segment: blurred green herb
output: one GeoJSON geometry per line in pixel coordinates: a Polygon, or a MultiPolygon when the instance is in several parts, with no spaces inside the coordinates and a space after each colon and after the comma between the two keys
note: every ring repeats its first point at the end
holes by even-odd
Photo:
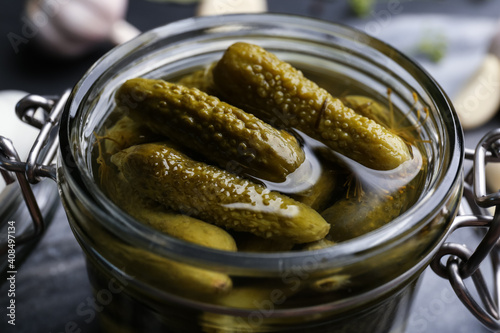
{"type": "Polygon", "coordinates": [[[356,15],[360,17],[365,17],[371,12],[373,7],[374,7],[376,0],[348,0],[348,2],[351,8],[356,15]]]}
{"type": "Polygon", "coordinates": [[[447,49],[447,43],[446,36],[442,33],[430,31],[426,31],[417,45],[417,54],[427,57],[430,60],[437,63],[445,56],[447,49]]]}

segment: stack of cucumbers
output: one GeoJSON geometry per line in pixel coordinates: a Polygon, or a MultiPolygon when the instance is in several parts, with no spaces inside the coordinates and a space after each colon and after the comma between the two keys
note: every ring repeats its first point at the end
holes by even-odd
{"type": "MultiPolygon", "coordinates": [[[[388,108],[365,96],[336,97],[304,76],[302,72],[257,45],[240,42],[230,46],[218,62],[173,82],[156,79],[136,78],[125,81],[115,93],[117,121],[104,130],[99,140],[100,153],[98,158],[100,182],[103,191],[121,208],[138,220],[162,232],[185,241],[225,251],[245,251],[262,252],[318,250],[357,237],[386,224],[398,216],[407,207],[412,178],[401,171],[390,176],[408,178],[395,188],[362,185],[349,165],[387,173],[409,163],[415,163],[415,147],[380,119],[390,119],[388,108]],[[345,159],[353,162],[346,166],[345,159]],[[282,190],[287,187],[298,190],[282,190]]],[[[230,278],[221,273],[208,272],[196,279],[182,267],[172,267],[180,279],[196,280],[189,284],[202,284],[198,291],[205,294],[226,294],[232,287],[230,278]]]]}

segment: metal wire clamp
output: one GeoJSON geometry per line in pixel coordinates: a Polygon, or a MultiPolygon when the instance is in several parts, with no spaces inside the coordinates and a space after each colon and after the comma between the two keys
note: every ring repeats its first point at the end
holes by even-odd
{"type": "Polygon", "coordinates": [[[493,331],[500,332],[500,313],[499,309],[500,299],[500,209],[495,210],[494,216],[489,215],[486,208],[497,207],[500,203],[500,190],[493,193],[487,193],[485,167],[488,162],[500,162],[500,129],[495,129],[483,137],[475,150],[466,149],[465,158],[473,161],[473,167],[470,173],[465,177],[463,201],[467,202],[474,215],[460,215],[456,217],[451,232],[463,227],[471,227],[481,229],[483,237],[477,248],[473,252],[464,245],[448,242],[441,247],[431,263],[431,267],[436,274],[450,281],[452,287],[459,298],[466,307],[484,326],[493,331]],[[494,286],[493,294],[491,293],[480,270],[480,265],[489,256],[493,270],[494,286]],[[465,283],[465,279],[471,278],[479,296],[480,303],[473,297],[465,283]],[[444,264],[445,257],[448,258],[444,264]]]}
{"type": "MultiPolygon", "coordinates": [[[[61,97],[29,95],[20,100],[16,106],[16,113],[21,120],[40,129],[39,133],[25,163],[22,161],[10,139],[0,136],[0,171],[7,184],[11,184],[17,180],[23,197],[33,222],[33,229],[17,237],[17,244],[23,244],[41,235],[45,228],[44,220],[30,184],[36,184],[43,178],[50,178],[56,181],[56,166],[52,164],[58,147],[58,125],[65,104],[69,96],[69,90],[61,97]]],[[[0,246],[0,254],[7,252],[7,246],[0,246]]]]}

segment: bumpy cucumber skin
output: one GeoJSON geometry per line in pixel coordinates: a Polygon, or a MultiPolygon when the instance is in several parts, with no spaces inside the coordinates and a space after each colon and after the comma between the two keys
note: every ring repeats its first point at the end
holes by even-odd
{"type": "Polygon", "coordinates": [[[300,71],[258,46],[240,42],[229,47],[213,70],[213,79],[218,92],[224,100],[248,110],[270,123],[278,122],[288,128],[295,128],[324,143],[332,149],[372,169],[387,170],[395,168],[410,158],[409,150],[403,140],[369,118],[363,117],[344,105],[339,99],[334,97],[311,81],[304,77],[300,71]]]}
{"type": "Polygon", "coordinates": [[[286,239],[296,243],[311,242],[322,238],[328,233],[329,225],[316,211],[286,196],[270,191],[262,186],[205,163],[195,161],[164,143],[156,143],[133,146],[112,156],[112,160],[128,181],[138,192],[161,203],[175,211],[194,216],[211,223],[238,231],[250,232],[260,237],[269,238],[286,239]]]}
{"type": "MultiPolygon", "coordinates": [[[[103,157],[99,166],[100,182],[102,189],[114,203],[136,219],[160,231],[183,240],[204,246],[227,251],[236,251],[236,245],[234,239],[223,229],[194,218],[170,212],[152,200],[141,196],[125,179],[115,166],[106,162],[103,157]]],[[[154,285],[168,289],[175,288],[175,292],[195,297],[211,297],[229,293],[232,288],[232,279],[226,274],[203,269],[157,256],[149,252],[117,242],[105,232],[101,232],[97,229],[92,232],[92,237],[109,251],[122,260],[119,264],[134,276],[147,272],[145,280],[154,285]]],[[[136,144],[143,140],[138,127],[131,123],[128,118],[109,129],[107,135],[116,139],[112,145],[104,146],[112,152],[119,147],[136,144]]],[[[110,153],[106,150],[105,155],[110,153]]]]}
{"type": "Polygon", "coordinates": [[[128,113],[133,119],[145,122],[154,132],[166,136],[171,140],[196,152],[225,169],[237,173],[241,166],[243,172],[253,176],[279,182],[284,181],[287,175],[295,170],[305,159],[302,149],[294,136],[285,131],[276,129],[256,117],[226,103],[195,88],[189,88],[159,80],[137,78],[126,81],[117,91],[116,100],[119,109],[128,113]]]}
{"type": "MultiPolygon", "coordinates": [[[[112,163],[105,156],[101,161],[99,166],[100,182],[101,187],[111,200],[119,207],[138,220],[164,233],[182,240],[204,246],[227,251],[237,251],[236,244],[232,236],[219,227],[191,217],[169,211],[163,206],[148,198],[141,196],[127,181],[112,163]]],[[[112,155],[118,151],[134,145],[144,143],[156,136],[149,131],[141,122],[136,122],[127,117],[123,117],[106,131],[106,136],[100,140],[104,140],[104,147],[103,156],[112,155]]]]}
{"type": "Polygon", "coordinates": [[[139,221],[159,231],[179,239],[189,242],[208,247],[228,251],[236,251],[237,249],[235,241],[231,235],[221,228],[190,216],[179,214],[169,211],[163,206],[139,195],[123,176],[121,173],[110,173],[103,185],[114,202],[121,208],[139,221]]]}
{"type": "Polygon", "coordinates": [[[385,107],[375,100],[365,96],[359,95],[348,95],[342,99],[345,105],[349,107],[359,114],[365,117],[369,118],[386,127],[386,128],[390,128],[393,122],[391,119],[390,111],[385,107]]]}
{"type": "MultiPolygon", "coordinates": [[[[116,257],[122,258],[121,266],[127,267],[127,272],[134,275],[147,273],[146,279],[149,283],[169,289],[175,287],[176,292],[195,297],[202,297],[222,295],[230,292],[232,288],[232,280],[227,274],[203,269],[179,262],[157,256],[147,251],[116,242],[110,237],[94,233],[93,237],[102,244],[106,244],[107,250],[115,253],[116,257]]],[[[134,191],[130,191],[130,186],[121,179],[112,176],[120,176],[110,168],[107,172],[107,177],[103,185],[106,190],[110,191],[107,195],[112,195],[115,203],[140,221],[150,225],[159,230],[175,237],[204,246],[229,251],[235,251],[236,247],[234,241],[230,235],[222,229],[191,217],[183,217],[182,225],[179,226],[179,214],[153,210],[151,202],[134,194],[134,191]],[[211,234],[201,234],[208,229],[211,234]],[[175,223],[174,227],[170,226],[171,220],[175,223]]]]}

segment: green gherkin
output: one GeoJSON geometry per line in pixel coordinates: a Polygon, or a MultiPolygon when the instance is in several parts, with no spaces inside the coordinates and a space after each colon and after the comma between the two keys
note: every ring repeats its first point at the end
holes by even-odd
{"type": "Polygon", "coordinates": [[[116,96],[117,106],[132,118],[145,123],[156,133],[167,136],[171,140],[196,152],[223,168],[238,174],[243,173],[276,182],[284,181],[287,175],[295,170],[306,158],[295,137],[285,131],[278,130],[254,116],[245,112],[199,90],[159,80],[137,78],[126,81],[118,90],[116,96]]]}
{"type": "MultiPolygon", "coordinates": [[[[236,251],[236,245],[231,235],[221,228],[194,218],[172,212],[150,199],[142,196],[135,190],[117,169],[114,165],[107,163],[107,155],[114,153],[118,149],[141,143],[151,138],[141,125],[133,122],[129,118],[124,117],[106,131],[105,141],[97,161],[99,165],[100,183],[101,187],[114,203],[136,219],[162,232],[185,241],[217,249],[229,251],[236,251]]],[[[118,242],[106,232],[101,232],[97,229],[92,229],[92,237],[101,245],[106,244],[106,251],[111,251],[114,258],[120,258],[115,263],[134,276],[147,273],[143,278],[149,283],[158,287],[186,295],[209,297],[230,293],[232,286],[232,279],[226,274],[196,267],[158,256],[144,250],[118,242]]]]}
{"type": "Polygon", "coordinates": [[[269,252],[283,252],[290,251],[294,247],[295,243],[288,240],[270,239],[259,237],[253,234],[247,233],[239,233],[235,235],[235,240],[239,251],[246,252],[258,252],[262,253],[269,252]]]}
{"type": "Polygon", "coordinates": [[[314,242],[303,244],[300,249],[300,250],[305,251],[309,251],[318,250],[330,247],[335,245],[337,244],[333,241],[325,238],[314,242]]]}
{"type": "Polygon", "coordinates": [[[129,147],[136,144],[158,141],[161,137],[151,132],[147,126],[145,126],[143,122],[135,121],[125,115],[117,121],[114,125],[105,131],[105,135],[100,139],[104,139],[104,153],[111,155],[118,151],[129,147]]]}
{"type": "Polygon", "coordinates": [[[114,202],[121,208],[139,221],[159,231],[179,239],[189,242],[212,248],[228,251],[237,251],[235,242],[231,235],[221,228],[197,219],[193,217],[175,213],[169,210],[150,199],[142,197],[129,183],[123,176],[123,174],[109,170],[105,179],[102,184],[103,187],[114,202]]]}
{"type": "Polygon", "coordinates": [[[142,123],[133,121],[127,117],[122,117],[113,126],[106,130],[106,136],[102,137],[104,150],[98,159],[100,180],[101,187],[111,200],[118,206],[139,221],[173,237],[204,246],[229,251],[237,251],[234,239],[223,229],[192,217],[169,211],[162,205],[140,195],[128,182],[115,166],[109,163],[107,155],[112,155],[118,151],[134,145],[147,142],[157,136],[145,129],[142,123]]]}
{"type": "Polygon", "coordinates": [[[190,88],[196,88],[202,91],[212,95],[214,94],[214,89],[212,71],[215,64],[210,65],[205,68],[196,71],[190,74],[184,76],[177,80],[176,83],[190,88]]]}
{"type": "Polygon", "coordinates": [[[331,226],[330,233],[327,238],[336,242],[340,242],[358,237],[381,227],[400,215],[408,201],[408,190],[404,187],[390,195],[374,192],[365,193],[359,197],[355,196],[339,200],[321,214],[331,226]]]}
{"type": "Polygon", "coordinates": [[[322,142],[332,149],[372,169],[385,170],[393,169],[411,158],[409,149],[402,139],[374,121],[358,114],[304,76],[300,71],[258,46],[240,42],[229,47],[213,70],[213,79],[218,92],[224,100],[250,111],[260,118],[272,123],[278,120],[287,128],[295,128],[322,142]]]}
{"type": "Polygon", "coordinates": [[[318,179],[306,190],[296,193],[290,194],[291,197],[296,200],[309,206],[317,211],[320,211],[326,208],[331,202],[341,191],[342,187],[340,181],[343,176],[340,172],[333,170],[323,169],[318,179]]]}
{"type": "Polygon", "coordinates": [[[250,232],[261,237],[288,240],[297,243],[311,242],[322,238],[328,233],[329,225],[316,211],[282,194],[268,190],[263,186],[256,184],[213,166],[193,160],[165,143],[156,143],[133,146],[114,155],[111,159],[132,186],[143,195],[153,199],[176,211],[197,217],[205,221],[237,231],[250,232]]]}
{"type": "Polygon", "coordinates": [[[371,119],[384,126],[387,128],[389,128],[394,124],[395,120],[390,118],[392,117],[390,110],[385,107],[375,100],[365,96],[357,95],[350,95],[343,98],[343,101],[345,105],[351,108],[356,112],[361,115],[371,119]]]}
{"type": "Polygon", "coordinates": [[[118,241],[105,230],[99,227],[91,229],[91,237],[96,243],[96,248],[101,249],[107,254],[111,262],[118,267],[131,276],[140,277],[138,280],[159,289],[175,293],[183,297],[206,298],[211,298],[227,294],[231,292],[233,284],[231,279],[227,274],[193,266],[163,257],[155,254],[150,251],[118,241]]]}

